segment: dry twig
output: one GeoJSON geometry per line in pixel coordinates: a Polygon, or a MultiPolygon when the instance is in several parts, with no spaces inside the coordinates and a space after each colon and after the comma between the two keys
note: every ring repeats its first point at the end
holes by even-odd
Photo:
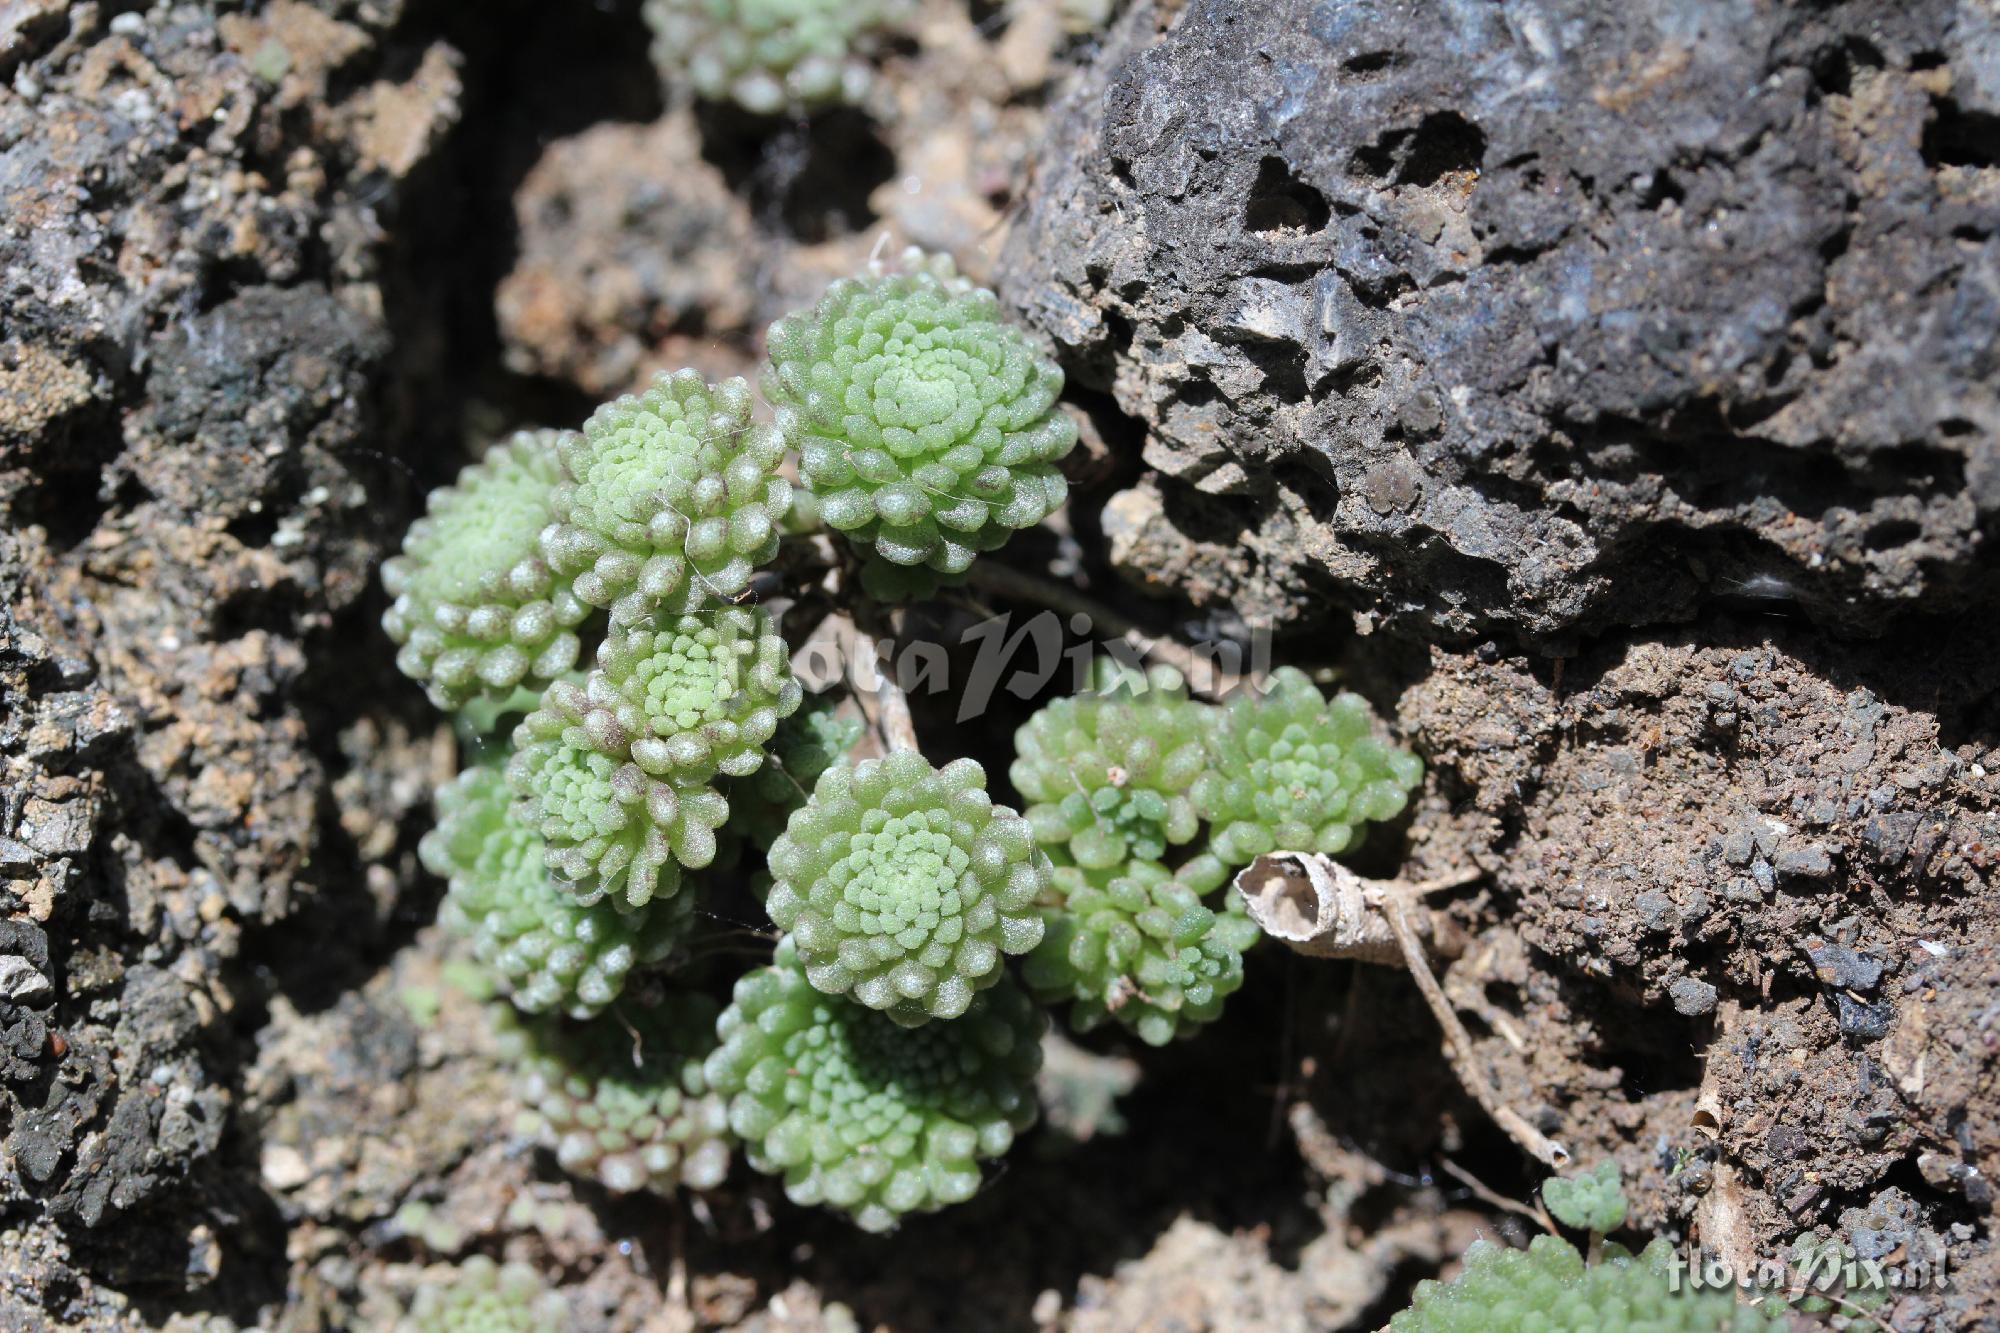
{"type": "Polygon", "coordinates": [[[894,631],[878,623],[874,615],[856,615],[853,648],[857,660],[870,662],[877,679],[874,689],[873,724],[886,750],[917,752],[920,748],[907,697],[896,680],[893,655],[894,631]]]}
{"type": "Polygon", "coordinates": [[[1472,882],[1484,873],[1476,867],[1421,884],[1369,880],[1319,854],[1278,851],[1259,858],[1235,880],[1253,918],[1268,932],[1304,954],[1406,966],[1445,1034],[1447,1058],[1460,1082],[1492,1119],[1527,1153],[1554,1169],[1567,1164],[1570,1155],[1504,1101],[1476,1063],[1472,1039],[1430,969],[1430,952],[1453,957],[1463,946],[1450,920],[1420,907],[1422,896],[1472,882]]]}

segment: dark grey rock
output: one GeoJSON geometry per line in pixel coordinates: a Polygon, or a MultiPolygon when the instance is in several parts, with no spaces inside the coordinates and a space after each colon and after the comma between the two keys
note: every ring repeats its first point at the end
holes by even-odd
{"type": "Polygon", "coordinates": [[[1789,847],[1780,852],[1774,861],[1774,868],[1781,878],[1792,880],[1824,880],[1832,875],[1833,863],[1827,849],[1817,844],[1789,847]]]}
{"type": "MultiPolygon", "coordinates": [[[[455,112],[450,50],[401,25],[402,3],[51,5],[35,0],[0,15],[0,314],[0,1204],[11,1237],[0,1258],[0,1325],[110,1327],[138,1317],[112,1308],[122,1288],[180,1289],[215,1275],[198,1257],[227,1233],[230,1282],[256,1283],[259,1221],[218,1150],[225,1136],[250,1132],[231,1113],[247,1045],[236,1026],[265,1007],[273,970],[259,949],[322,966],[366,940],[377,906],[325,760],[358,771],[368,759],[339,751],[338,729],[369,706],[396,706],[371,653],[358,648],[373,567],[412,499],[401,451],[434,472],[454,467],[449,448],[430,451],[416,396],[392,381],[427,358],[409,345],[393,364],[383,314],[399,300],[387,262],[412,172],[455,112]],[[310,902],[344,923],[305,949],[247,932],[279,927],[310,902]]],[[[436,326],[420,308],[395,320],[404,334],[436,326]]]]}
{"type": "Polygon", "coordinates": [[[1842,1035],[1854,1041],[1865,1042],[1878,1040],[1887,1034],[1894,1020],[1895,1012],[1893,1005],[1886,1003],[1873,1003],[1859,1000],[1843,992],[1836,996],[1839,1026],[1842,1035]]]}
{"type": "Polygon", "coordinates": [[[1677,921],[1677,913],[1673,899],[1667,894],[1649,890],[1638,895],[1633,904],[1649,930],[1664,931],[1671,929],[1677,921]]]}
{"type": "Polygon", "coordinates": [[[1260,5],[1194,0],[1161,38],[1152,5],[1137,5],[1071,102],[999,268],[1002,289],[1054,341],[1078,382],[1108,390],[1146,430],[1145,460],[1167,478],[1115,500],[1114,556],[1133,570],[1255,619],[1310,619],[1339,604],[1371,621],[1454,638],[1508,630],[1531,637],[1686,617],[1708,603],[1802,611],[1845,632],[1876,633],[1898,608],[1972,606],[1994,577],[1973,555],[2000,515],[2000,196],[1986,103],[1997,80],[1992,41],[1951,1],[1817,7],[1678,0],[1663,10],[1556,0],[1522,9],[1461,0],[1260,5]]]}
{"type": "Polygon", "coordinates": [[[1713,985],[1694,978],[1684,978],[1673,983],[1669,989],[1669,994],[1676,1011],[1685,1016],[1692,1017],[1707,1014],[1714,1009],[1718,996],[1717,988],[1713,985]]]}
{"type": "Polygon", "coordinates": [[[1871,991],[1879,984],[1883,971],[1883,961],[1868,954],[1848,947],[1819,940],[1810,940],[1804,946],[1818,979],[1825,985],[1866,992],[1871,991]]]}

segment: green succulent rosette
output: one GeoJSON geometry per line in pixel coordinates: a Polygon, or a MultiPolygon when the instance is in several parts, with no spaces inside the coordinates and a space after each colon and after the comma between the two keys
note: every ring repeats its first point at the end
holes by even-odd
{"type": "Polygon", "coordinates": [[[604,753],[585,726],[590,710],[585,688],[559,681],[545,694],[542,705],[516,728],[506,774],[516,820],[543,840],[545,864],[579,902],[590,904],[609,897],[635,908],[682,891],[682,867],[697,869],[713,862],[717,848],[716,830],[729,817],[726,799],[706,782],[683,787],[649,774],[627,754],[604,753]]]}
{"type": "Polygon", "coordinates": [[[772,965],[743,976],[717,1026],[722,1043],[705,1063],[710,1086],[729,1096],[729,1122],[753,1168],[781,1178],[793,1202],[837,1208],[870,1233],[890,1231],[908,1214],[932,1211],[973,1197],[982,1181],[980,1162],[1000,1157],[1037,1116],[1035,1080],[1047,1018],[1011,980],[977,994],[959,1019],[909,1028],[844,996],[827,995],[810,982],[789,939],[780,943],[772,965]]]}
{"type": "Polygon", "coordinates": [[[425,1283],[417,1289],[408,1310],[396,1324],[397,1333],[561,1333],[571,1325],[571,1311],[561,1294],[548,1288],[534,1268],[522,1263],[500,1264],[483,1255],[474,1255],[450,1270],[427,1270],[425,1283]]]}
{"type": "Polygon", "coordinates": [[[811,984],[912,1025],[964,1015],[977,992],[999,982],[1003,955],[1024,953],[1040,941],[1044,926],[1034,907],[1048,886],[1053,869],[1021,816],[990,801],[982,767],[964,758],[937,770],[919,754],[902,753],[827,770],[768,853],[773,882],[765,906],[773,921],[790,933],[811,984]]]}
{"type": "Polygon", "coordinates": [[[540,836],[510,815],[511,796],[500,765],[484,764],[468,769],[436,794],[438,823],[420,842],[423,864],[449,883],[439,918],[448,931],[468,941],[475,957],[517,1007],[528,1013],[561,1012],[581,1019],[595,1014],[618,998],[630,973],[667,959],[690,933],[695,894],[684,893],[634,909],[607,899],[584,905],[551,878],[540,836]]]}
{"type": "MultiPolygon", "coordinates": [[[[1063,372],[1003,316],[996,296],[959,278],[948,262],[912,253],[896,271],[836,281],[813,309],[779,320],[769,329],[765,392],[800,451],[801,482],[817,499],[822,519],[877,562],[928,571],[921,584],[964,573],[975,557],[1051,514],[1066,498],[1066,483],[1055,465],[1077,442],[1075,424],[1057,407],[1063,372]]],[[[905,576],[887,572],[865,575],[877,595],[916,590],[905,576]]]]}
{"type": "Polygon", "coordinates": [[[1035,998],[1044,1004],[1070,1003],[1071,1026],[1082,1033],[1114,1020],[1150,1045],[1161,1046],[1219,1017],[1225,998],[1243,984],[1242,955],[1261,935],[1234,893],[1219,911],[1204,905],[1198,892],[1177,881],[1166,867],[1141,860],[1107,872],[1060,866],[1054,876],[1055,903],[1041,910],[1048,929],[1042,941],[1024,960],[1021,977],[1035,998]]]}
{"type": "Polygon", "coordinates": [[[1601,1262],[1588,1265],[1575,1247],[1555,1236],[1537,1236],[1525,1250],[1507,1249],[1479,1240],[1467,1251],[1461,1273],[1448,1282],[1419,1281],[1411,1306],[1390,1319],[1391,1333],[1603,1333],[1607,1330],[1645,1330],[1663,1333],[1750,1333],[1787,1327],[1782,1311],[1737,1303],[1733,1288],[1698,1290],[1683,1282],[1677,1291],[1670,1278],[1673,1249],[1663,1238],[1654,1241],[1636,1257],[1611,1244],[1601,1262]]]}
{"type": "Polygon", "coordinates": [[[1064,852],[1079,866],[1097,870],[1123,866],[1128,860],[1160,861],[1171,847],[1192,841],[1200,827],[1190,788],[1209,764],[1206,745],[1214,708],[1191,700],[1178,673],[1162,667],[1133,679],[1102,671],[1094,691],[1051,700],[1015,733],[1016,755],[1008,776],[1027,804],[1024,812],[1043,846],[1064,852]]]}
{"type": "Polygon", "coordinates": [[[1183,870],[1183,878],[1215,882],[1266,853],[1279,849],[1335,855],[1353,848],[1365,823],[1393,818],[1402,811],[1424,772],[1420,759],[1375,737],[1376,716],[1360,696],[1342,691],[1328,701],[1303,673],[1285,666],[1272,673],[1267,693],[1238,692],[1215,717],[1210,740],[1210,767],[1196,779],[1189,792],[1198,813],[1213,825],[1207,851],[1183,870]]]}
{"type": "Polygon", "coordinates": [[[524,431],[491,447],[481,460],[463,468],[454,484],[431,492],[425,513],[409,528],[400,554],[384,563],[381,579],[393,602],[382,618],[384,629],[398,646],[397,665],[404,674],[423,685],[435,705],[450,712],[483,697],[504,699],[521,686],[537,689],[573,668],[581,651],[577,629],[591,610],[542,556],[538,537],[553,515],[552,500],[561,478],[560,431],[524,431]]]}
{"type": "Polygon", "coordinates": [[[780,524],[790,504],[790,483],[776,471],[788,447],[778,427],[753,423],[751,389],[740,377],[709,385],[697,371],[661,374],[644,393],[620,397],[596,410],[579,434],[566,435],[559,448],[565,477],[552,494],[553,520],[539,540],[549,567],[572,580],[576,596],[592,606],[609,607],[614,628],[638,625],[660,610],[678,612],[726,601],[747,587],[756,568],[776,555],[780,524]]]}
{"type": "Polygon", "coordinates": [[[704,99],[732,101],[760,115],[861,101],[873,81],[872,69],[866,57],[869,39],[907,21],[917,10],[913,0],[647,0],[641,11],[654,33],[653,59],[670,84],[684,80],[704,99]]]}
{"type": "Polygon", "coordinates": [[[762,609],[727,607],[660,619],[657,623],[614,632],[598,650],[598,667],[585,684],[580,710],[583,728],[596,748],[609,756],[629,755],[648,775],[685,784],[707,781],[718,774],[742,777],[758,770],[782,720],[797,711],[804,693],[791,673],[786,643],[762,609]]]}
{"type": "Polygon", "coordinates": [[[1568,1177],[1553,1177],[1543,1183],[1543,1199],[1551,1215],[1566,1226],[1598,1233],[1611,1232],[1622,1226],[1627,1214],[1627,1202],[1622,1186],[1622,1172],[1616,1160],[1607,1158],[1587,1170],[1581,1170],[1568,1177]]]}
{"type": "Polygon", "coordinates": [[[627,1005],[586,1025],[545,1023],[528,1028],[517,1090],[524,1130],[553,1151],[560,1165],[572,1175],[596,1180],[614,1193],[714,1188],[727,1176],[733,1147],[726,1100],[710,1086],[702,1061],[717,1045],[715,1026],[719,1006],[704,995],[673,993],[651,1007],[627,1005]]]}

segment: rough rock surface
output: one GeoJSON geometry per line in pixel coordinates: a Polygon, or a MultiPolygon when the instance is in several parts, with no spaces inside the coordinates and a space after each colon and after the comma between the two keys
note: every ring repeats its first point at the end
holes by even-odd
{"type": "Polygon", "coordinates": [[[401,6],[279,1],[252,14],[190,6],[12,5],[0,30],[0,213],[5,306],[0,363],[0,901],[0,1199],[6,1274],[0,1324],[116,1323],[139,1303],[199,1297],[221,1309],[257,1300],[273,1271],[246,1257],[222,1262],[270,1211],[236,1161],[237,1024],[256,1012],[272,978],[243,965],[247,941],[300,916],[329,882],[350,920],[393,904],[395,874],[380,865],[372,904],[355,846],[371,826],[421,801],[423,784],[356,781],[373,755],[334,783],[343,718],[325,712],[324,644],[355,617],[383,536],[381,454],[385,231],[401,189],[456,117],[455,55],[442,44],[389,47],[401,6]]]}
{"type": "Polygon", "coordinates": [[[684,112],[647,126],[605,125],[551,146],[523,183],[517,208],[524,252],[495,297],[510,369],[569,380],[590,394],[604,396],[633,384],[651,349],[668,336],[743,337],[751,320],[744,271],[757,263],[749,210],[729,189],[718,169],[704,161],[692,117],[684,112]]]}
{"type": "Polygon", "coordinates": [[[1575,631],[1683,619],[1713,601],[1794,603],[1841,632],[1877,632],[1900,611],[1964,608],[1993,593],[1992,564],[1974,558],[2000,516],[2000,49],[1992,8],[1972,3],[1752,5],[1722,0],[1612,9],[1576,0],[1498,7],[1473,0],[1333,0],[1261,5],[1195,0],[1162,37],[1154,5],[1139,4],[1062,115],[1000,269],[1003,288],[1062,347],[1069,368],[1146,427],[1145,461],[1166,477],[1113,500],[1104,519],[1116,558],[1142,576],[1269,623],[1319,619],[1330,605],[1442,639],[1501,632],[1547,643],[1575,631]]]}

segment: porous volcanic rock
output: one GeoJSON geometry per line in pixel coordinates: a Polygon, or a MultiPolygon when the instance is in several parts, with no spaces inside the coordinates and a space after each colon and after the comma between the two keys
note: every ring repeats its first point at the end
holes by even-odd
{"type": "Polygon", "coordinates": [[[1574,632],[1686,618],[1714,600],[1798,606],[1838,632],[1877,632],[1901,610],[1961,608],[1992,592],[1992,569],[1973,560],[2000,513],[2000,28],[1990,6],[1929,0],[1903,5],[1754,6],[1723,0],[1612,8],[1577,0],[1497,7],[1474,0],[1315,0],[1283,5],[1192,0],[1170,25],[1151,3],[1132,10],[1058,116],[1000,270],[1001,287],[1058,345],[1077,382],[1105,389],[1146,429],[1145,460],[1165,476],[1116,497],[1104,517],[1116,558],[1132,572],[1268,622],[1313,621],[1333,606],[1448,640],[1495,632],[1551,644],[1574,632]]]}

